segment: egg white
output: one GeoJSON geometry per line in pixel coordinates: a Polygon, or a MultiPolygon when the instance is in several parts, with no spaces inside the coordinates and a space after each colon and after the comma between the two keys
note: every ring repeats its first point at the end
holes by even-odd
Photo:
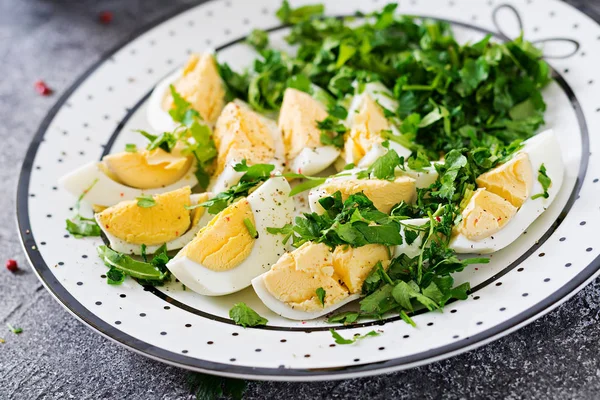
{"type": "Polygon", "coordinates": [[[158,132],[172,132],[179,124],[174,121],[169,113],[162,108],[163,101],[167,93],[169,93],[169,86],[173,84],[183,76],[183,68],[181,67],[158,83],[152,92],[147,104],[146,113],[148,122],[153,129],[158,132]]]}
{"type": "MultiPolygon", "coordinates": [[[[197,223],[182,235],[166,243],[167,250],[169,251],[179,249],[183,247],[192,240],[199,230],[208,224],[212,217],[206,210],[197,223]]],[[[98,214],[96,214],[95,218],[101,229],[109,241],[110,248],[120,253],[140,255],[141,253],[141,245],[129,243],[115,236],[106,230],[99,220],[98,218],[98,214]]],[[[146,254],[154,254],[163,244],[146,246],[146,254]]],[[[192,205],[198,204],[201,194],[192,194],[190,197],[192,205]]]]}
{"type": "Polygon", "coordinates": [[[488,237],[478,241],[471,240],[460,234],[451,240],[450,245],[457,253],[472,253],[485,254],[497,251],[507,246],[520,237],[523,233],[552,203],[556,197],[562,185],[564,174],[564,165],[559,144],[552,130],[547,130],[531,138],[524,142],[524,147],[515,154],[527,153],[531,163],[533,175],[533,183],[530,196],[506,225],[498,232],[488,237]],[[547,199],[541,198],[531,199],[531,196],[543,192],[542,186],[538,180],[538,172],[542,162],[545,166],[548,176],[551,180],[551,185],[548,191],[549,196],[547,199]]]}
{"type": "Polygon", "coordinates": [[[401,226],[400,230],[400,234],[402,238],[403,243],[394,247],[393,250],[394,258],[402,254],[406,254],[408,257],[413,258],[419,256],[423,242],[423,239],[425,235],[425,232],[419,232],[419,234],[412,244],[407,244],[405,236],[405,226],[412,226],[419,227],[424,225],[430,220],[427,218],[420,218],[416,219],[409,219],[400,221],[401,226]]]}
{"type": "Polygon", "coordinates": [[[405,170],[397,169],[396,176],[408,176],[415,179],[415,184],[417,189],[427,188],[437,181],[439,174],[435,167],[436,162],[432,162],[430,167],[426,167],[421,171],[413,170],[405,166],[405,170]]]}
{"type": "Polygon", "coordinates": [[[268,308],[275,313],[285,318],[295,320],[309,320],[317,318],[332,312],[345,305],[360,298],[362,296],[358,294],[353,294],[341,301],[317,311],[308,312],[292,308],[292,307],[274,297],[267,289],[264,283],[264,274],[257,277],[252,280],[252,285],[257,295],[267,308],[268,308]]]}
{"type": "Polygon", "coordinates": [[[59,185],[75,196],[78,197],[88,190],[83,200],[90,204],[108,207],[112,206],[122,201],[131,200],[143,195],[153,195],[171,191],[187,186],[193,187],[199,183],[194,173],[196,169],[196,162],[194,161],[188,172],[178,181],[170,185],[158,188],[148,189],[140,189],[124,185],[115,181],[105,174],[103,170],[99,167],[99,163],[95,161],[86,164],[72,172],[67,174],[59,179],[59,185]]]}
{"type": "Polygon", "coordinates": [[[293,172],[310,176],[318,174],[333,164],[340,155],[340,151],[334,146],[321,146],[323,147],[309,148],[304,148],[294,159],[290,161],[289,169],[293,172]]]}
{"type": "Polygon", "coordinates": [[[193,291],[203,295],[212,296],[218,296],[225,295],[239,291],[250,285],[253,278],[269,270],[272,264],[276,263],[285,250],[281,235],[275,235],[267,232],[267,227],[279,227],[292,222],[294,207],[293,199],[289,196],[291,189],[284,177],[276,177],[268,180],[246,198],[255,216],[255,227],[259,236],[255,241],[250,254],[241,264],[230,270],[220,272],[214,271],[179,254],[166,265],[176,278],[193,291]]]}

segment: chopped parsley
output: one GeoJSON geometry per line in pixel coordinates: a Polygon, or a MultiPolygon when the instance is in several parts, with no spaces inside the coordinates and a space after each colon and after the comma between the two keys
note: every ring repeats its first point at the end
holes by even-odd
{"type": "Polygon", "coordinates": [[[126,144],[125,147],[125,151],[128,152],[134,153],[137,152],[137,146],[134,144],[126,144]]]}
{"type": "Polygon", "coordinates": [[[324,145],[331,145],[340,148],[344,148],[344,135],[348,128],[342,123],[334,116],[330,115],[321,121],[317,121],[317,126],[321,131],[320,141],[324,145]]]}
{"type": "Polygon", "coordinates": [[[245,327],[252,327],[262,325],[267,325],[268,320],[262,317],[252,309],[245,304],[246,303],[241,302],[236,304],[230,309],[229,314],[230,318],[238,325],[245,327]]]}
{"type": "Polygon", "coordinates": [[[23,329],[19,327],[13,327],[10,323],[6,323],[7,326],[10,331],[15,334],[19,334],[23,332],[23,329]]]}
{"type": "Polygon", "coordinates": [[[249,233],[252,238],[256,239],[260,236],[259,235],[257,231],[256,228],[252,222],[249,218],[245,218],[243,221],[249,233]]]}
{"type": "Polygon", "coordinates": [[[268,46],[269,42],[268,34],[266,31],[259,29],[253,29],[246,39],[246,42],[259,51],[264,50],[268,46]]]}
{"type": "Polygon", "coordinates": [[[96,237],[101,235],[101,230],[94,218],[83,217],[80,213],[80,208],[81,202],[85,196],[94,186],[98,182],[97,178],[88,188],[84,190],[77,200],[74,206],[74,217],[66,220],[66,230],[76,238],[89,237],[96,237]]]}
{"type": "Polygon", "coordinates": [[[370,337],[379,336],[379,333],[375,332],[376,331],[371,331],[363,335],[353,336],[352,339],[346,339],[343,337],[336,331],[334,329],[330,329],[330,332],[336,344],[342,345],[346,345],[355,343],[357,340],[361,340],[370,337]]]}
{"type": "Polygon", "coordinates": [[[156,201],[155,200],[152,196],[148,195],[143,195],[136,198],[137,202],[137,206],[143,208],[150,208],[155,206],[156,205],[156,201]]]}
{"type": "Polygon", "coordinates": [[[533,201],[534,200],[538,198],[543,198],[547,199],[549,196],[548,190],[552,183],[550,178],[548,177],[546,169],[544,164],[542,163],[539,169],[538,174],[538,180],[542,186],[543,190],[543,193],[539,193],[532,196],[533,201]]]}
{"type": "Polygon", "coordinates": [[[319,301],[322,305],[324,308],[325,304],[325,300],[326,292],[322,287],[320,287],[316,289],[316,294],[319,301]]]}
{"type": "Polygon", "coordinates": [[[323,15],[325,9],[323,4],[304,5],[294,9],[291,8],[288,1],[284,0],[281,6],[276,13],[276,15],[280,20],[282,22],[286,24],[294,24],[302,22],[310,19],[316,17],[323,15]]]}
{"type": "Polygon", "coordinates": [[[114,285],[119,285],[124,282],[125,278],[125,274],[120,270],[112,266],[106,274],[107,284],[114,285]]]}

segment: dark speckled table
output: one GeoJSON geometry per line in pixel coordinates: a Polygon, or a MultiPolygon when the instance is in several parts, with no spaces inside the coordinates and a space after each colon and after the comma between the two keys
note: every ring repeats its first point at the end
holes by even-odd
{"type": "MultiPolygon", "coordinates": [[[[65,311],[44,289],[24,259],[15,227],[14,204],[17,176],[29,141],[43,118],[61,93],[106,51],[126,38],[142,26],[191,2],[184,0],[85,0],[0,0],[0,180],[4,189],[0,201],[0,252],[0,261],[14,257],[22,268],[18,274],[11,274],[2,267],[0,271],[0,334],[7,342],[0,345],[0,399],[113,399],[177,399],[190,397],[186,379],[188,372],[150,360],[116,345],[90,330],[65,311]],[[57,92],[51,97],[38,96],[32,87],[37,79],[43,79],[57,92]],[[110,9],[114,14],[114,21],[108,27],[97,23],[98,13],[110,9]],[[8,321],[14,321],[25,331],[17,337],[1,327],[8,321]]],[[[279,398],[296,399],[329,398],[343,399],[366,398],[412,398],[427,399],[450,398],[580,398],[591,399],[600,397],[600,282],[596,281],[552,313],[509,336],[466,354],[423,367],[388,375],[347,381],[307,383],[250,383],[246,398],[279,398]]],[[[600,1],[568,0],[599,21],[600,17],[600,1]]]]}

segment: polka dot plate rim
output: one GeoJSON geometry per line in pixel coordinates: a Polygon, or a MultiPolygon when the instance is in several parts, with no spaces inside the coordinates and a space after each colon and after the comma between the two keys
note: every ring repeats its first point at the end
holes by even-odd
{"type": "MultiPolygon", "coordinates": [[[[97,242],[70,238],[61,228],[74,200],[55,185],[61,174],[118,147],[131,138],[128,129],[142,121],[145,96],[159,79],[185,60],[190,51],[214,47],[223,57],[238,58],[246,52],[240,44],[252,28],[259,27],[280,38],[285,32],[273,15],[280,3],[275,0],[260,0],[251,7],[243,1],[212,1],[191,7],[187,6],[141,30],[139,35],[112,50],[73,84],[44,119],[27,153],[20,176],[17,197],[17,218],[23,246],[36,274],[51,293],[71,313],[104,336],[136,352],[170,364],[202,372],[241,378],[277,380],[310,380],[339,379],[384,373],[434,362],[475,348],[520,328],[557,307],[599,275],[598,253],[589,237],[599,220],[594,201],[600,169],[593,156],[597,145],[591,133],[600,122],[600,98],[592,93],[597,73],[592,68],[596,56],[589,51],[600,39],[600,29],[594,21],[564,3],[523,0],[506,3],[498,1],[480,2],[473,0],[438,1],[435,11],[423,1],[402,2],[399,10],[408,14],[447,20],[466,38],[490,31],[500,40],[511,34],[501,23],[511,18],[525,30],[526,37],[549,49],[572,46],[557,56],[548,56],[557,84],[544,95],[549,104],[548,126],[582,131],[581,138],[568,137],[566,149],[571,179],[560,206],[546,212],[552,215],[519,240],[527,244],[499,255],[498,266],[484,272],[471,270],[460,277],[475,281],[475,290],[468,300],[447,305],[445,312],[418,314],[416,329],[394,319],[340,328],[345,337],[378,329],[382,334],[351,346],[334,345],[326,323],[295,323],[275,320],[267,329],[241,328],[231,323],[218,305],[204,311],[185,294],[163,290],[147,290],[131,280],[118,287],[106,285],[101,264],[94,259],[97,242]],[[586,63],[577,62],[587,56],[586,63]]],[[[381,3],[354,1],[325,3],[329,15],[348,15],[359,9],[366,11],[382,7],[381,3]]]]}

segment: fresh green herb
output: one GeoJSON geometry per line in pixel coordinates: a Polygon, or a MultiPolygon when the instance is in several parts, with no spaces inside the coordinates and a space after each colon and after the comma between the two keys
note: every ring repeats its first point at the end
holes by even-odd
{"type": "Polygon", "coordinates": [[[115,251],[104,245],[97,247],[98,254],[107,267],[117,270],[124,274],[143,281],[149,284],[159,284],[165,281],[169,275],[166,264],[169,260],[164,244],[155,254],[154,257],[150,263],[136,260],[124,254],[115,251]]]}
{"type": "Polygon", "coordinates": [[[322,121],[317,121],[317,126],[321,131],[320,141],[324,145],[332,145],[341,149],[344,145],[344,134],[347,130],[346,126],[334,117],[330,115],[322,121]]]}
{"type": "Polygon", "coordinates": [[[137,132],[147,138],[150,142],[147,146],[147,150],[151,151],[159,148],[165,151],[170,153],[178,142],[178,138],[175,133],[171,132],[165,132],[159,135],[154,135],[142,130],[137,130],[137,132]]]}
{"type": "Polygon", "coordinates": [[[359,312],[347,311],[348,312],[344,312],[333,315],[328,318],[327,322],[332,323],[343,323],[344,325],[348,325],[353,323],[357,321],[360,316],[359,312]]]}
{"type": "Polygon", "coordinates": [[[147,251],[147,247],[145,244],[141,244],[140,249],[140,253],[144,262],[148,262],[147,251]]]}
{"type": "Polygon", "coordinates": [[[0,338],[0,344],[2,344],[6,343],[4,339],[0,338]]]}
{"type": "Polygon", "coordinates": [[[168,86],[173,99],[173,107],[168,111],[173,120],[182,124],[188,126],[195,120],[202,119],[201,115],[196,110],[192,108],[191,104],[187,101],[178,93],[173,85],[168,86]]]}
{"type": "Polygon", "coordinates": [[[261,183],[269,179],[275,167],[270,164],[257,164],[252,166],[248,166],[245,159],[240,163],[235,165],[234,170],[238,172],[245,172],[240,179],[239,183],[232,186],[227,190],[218,194],[213,198],[207,201],[194,206],[186,207],[190,209],[202,206],[207,208],[210,214],[217,214],[238,199],[247,196],[251,190],[261,183]]]}
{"type": "Polygon", "coordinates": [[[256,228],[252,222],[249,218],[245,218],[243,222],[252,238],[256,239],[260,236],[259,235],[257,231],[256,228]]]}
{"type": "Polygon", "coordinates": [[[235,323],[244,327],[250,327],[262,325],[267,325],[268,320],[262,317],[252,309],[244,303],[237,303],[229,312],[229,316],[235,323]]]}
{"type": "Polygon", "coordinates": [[[539,193],[532,196],[532,199],[543,198],[547,199],[549,196],[548,190],[551,185],[551,179],[547,176],[547,171],[544,164],[542,163],[539,169],[538,178],[538,180],[542,186],[543,190],[543,193],[539,193]]]}
{"type": "Polygon", "coordinates": [[[106,274],[107,283],[111,285],[119,285],[124,282],[125,278],[125,274],[120,270],[112,266],[106,274]]]}
{"type": "Polygon", "coordinates": [[[101,230],[94,218],[87,218],[80,215],[80,208],[81,202],[85,196],[94,186],[98,182],[97,178],[88,188],[84,190],[77,200],[74,206],[74,217],[66,220],[66,230],[76,238],[89,237],[96,237],[101,235],[101,230]]]}
{"type": "Polygon", "coordinates": [[[156,205],[156,201],[155,200],[152,196],[148,195],[143,195],[136,198],[138,207],[145,208],[150,208],[155,206],[156,205]]]}
{"type": "Polygon", "coordinates": [[[371,331],[363,335],[355,336],[352,337],[352,339],[346,339],[341,336],[338,332],[333,329],[330,329],[330,332],[336,344],[345,345],[352,344],[356,342],[357,340],[361,340],[366,338],[369,337],[379,336],[379,333],[375,332],[376,331],[371,331]]]}
{"type": "Polygon", "coordinates": [[[314,177],[296,173],[284,173],[283,176],[290,179],[304,179],[304,181],[294,186],[290,192],[290,196],[294,196],[305,191],[321,185],[327,180],[327,177],[314,177]]]}
{"type": "Polygon", "coordinates": [[[9,323],[6,324],[8,328],[11,332],[15,334],[19,334],[23,332],[23,329],[19,327],[14,327],[9,323]]]}
{"type": "Polygon", "coordinates": [[[288,1],[284,0],[280,9],[276,12],[276,16],[285,24],[294,24],[316,17],[323,15],[324,11],[324,4],[319,4],[307,5],[299,7],[295,9],[291,8],[288,1]]]}
{"type": "Polygon", "coordinates": [[[263,30],[259,29],[253,29],[246,39],[246,42],[259,51],[264,50],[268,46],[269,42],[268,33],[263,30]]]}
{"type": "Polygon", "coordinates": [[[197,400],[216,400],[224,397],[233,399],[234,400],[241,400],[247,387],[247,382],[242,380],[214,376],[197,373],[191,373],[188,377],[188,383],[192,392],[197,400]]]}
{"type": "Polygon", "coordinates": [[[268,233],[273,234],[283,234],[284,236],[284,240],[283,238],[282,242],[285,246],[293,234],[293,227],[291,224],[287,224],[280,228],[272,227],[268,227],[266,228],[268,233]]]}
{"type": "Polygon", "coordinates": [[[316,289],[316,294],[319,300],[323,307],[325,306],[325,301],[326,291],[321,287],[320,287],[316,289]]]}
{"type": "Polygon", "coordinates": [[[399,156],[394,150],[390,149],[387,153],[377,159],[367,171],[374,177],[378,179],[392,180],[396,178],[395,172],[397,167],[403,167],[404,163],[404,158],[399,156]]]}
{"type": "Polygon", "coordinates": [[[128,152],[134,153],[137,152],[137,146],[134,144],[126,144],[125,147],[125,151],[128,152]]]}

